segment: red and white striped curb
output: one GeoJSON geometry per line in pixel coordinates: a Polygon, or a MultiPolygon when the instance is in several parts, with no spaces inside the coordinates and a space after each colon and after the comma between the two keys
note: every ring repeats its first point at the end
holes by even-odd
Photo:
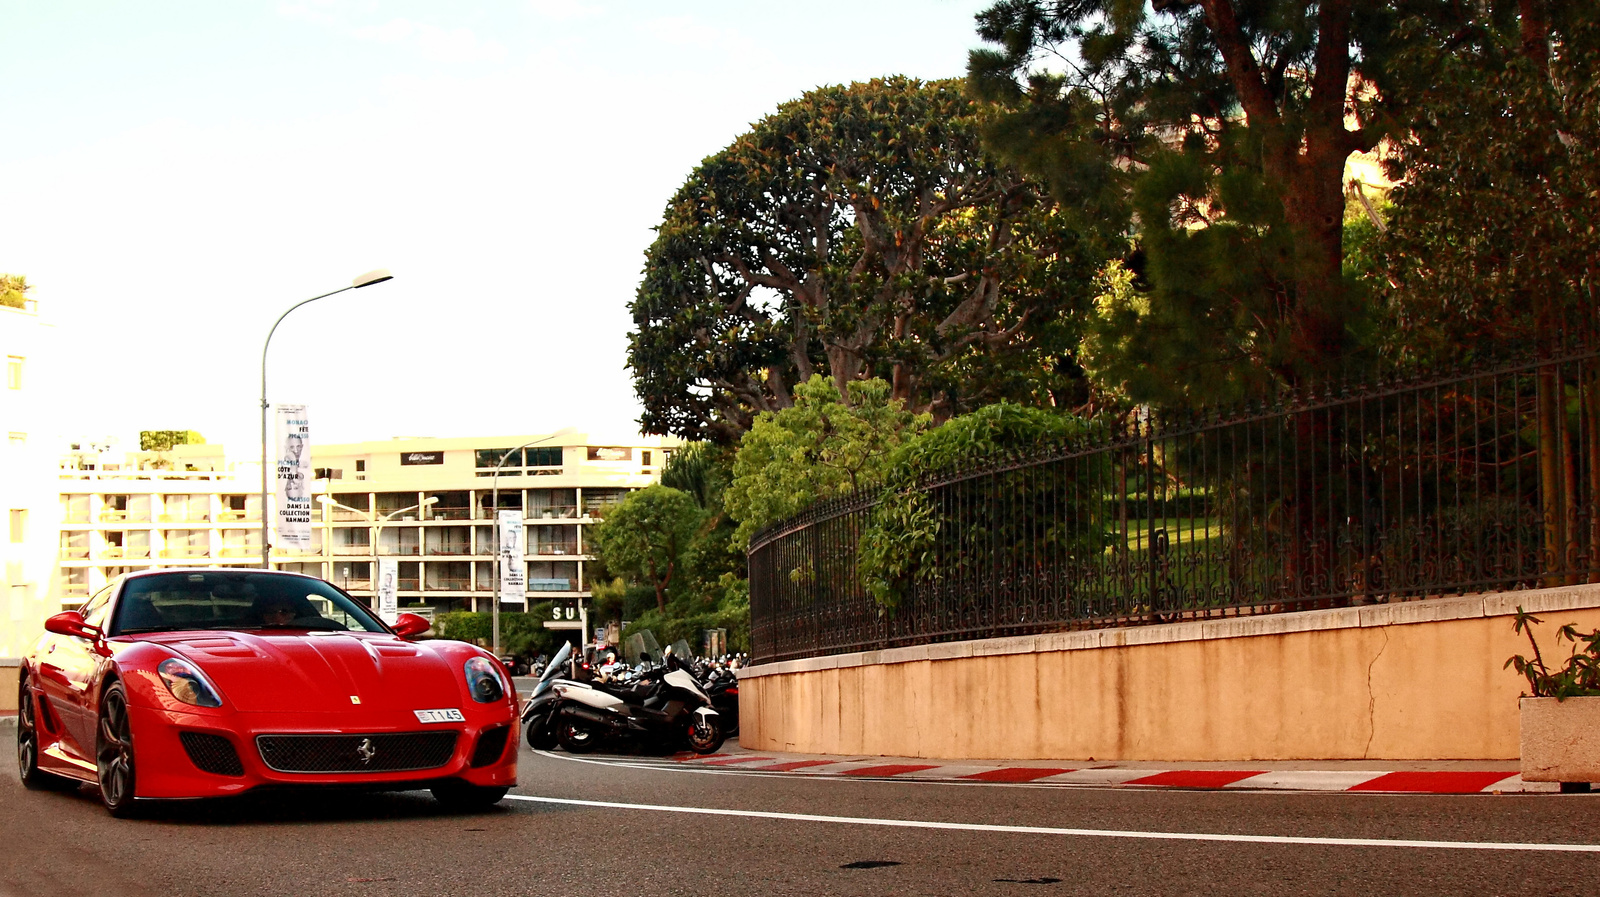
{"type": "Polygon", "coordinates": [[[1502,793],[1557,790],[1555,783],[1524,783],[1515,770],[1282,770],[1158,769],[1121,767],[1113,765],[1076,768],[923,763],[880,759],[861,760],[791,759],[743,752],[711,755],[678,754],[671,760],[687,766],[772,774],[880,779],[1049,785],[1087,785],[1167,788],[1457,794],[1472,793],[1502,793]]]}

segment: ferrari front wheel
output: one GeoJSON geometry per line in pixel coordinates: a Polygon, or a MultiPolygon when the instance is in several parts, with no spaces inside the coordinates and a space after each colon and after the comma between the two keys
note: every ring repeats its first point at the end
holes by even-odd
{"type": "Polygon", "coordinates": [[[108,687],[102,700],[98,726],[96,760],[99,785],[103,804],[113,817],[123,818],[133,815],[135,803],[136,769],[133,739],[126,693],[122,682],[114,682],[108,687]]]}
{"type": "Polygon", "coordinates": [[[25,675],[19,682],[17,747],[20,780],[24,787],[31,790],[50,790],[76,786],[77,782],[42,770],[38,764],[40,750],[35,703],[25,675]]]}

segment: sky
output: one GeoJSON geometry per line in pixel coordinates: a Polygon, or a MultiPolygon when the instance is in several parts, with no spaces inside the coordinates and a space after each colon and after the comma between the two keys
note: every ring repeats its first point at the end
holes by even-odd
{"type": "Polygon", "coordinates": [[[269,401],[309,405],[314,442],[539,433],[569,426],[599,434],[635,434],[640,411],[625,364],[629,311],[644,253],[668,199],[700,160],[724,147],[777,105],[817,86],[899,73],[926,79],[959,76],[976,39],[973,18],[990,0],[811,0],[807,3],[613,0],[412,0],[0,2],[0,209],[0,271],[25,275],[58,344],[48,389],[58,394],[65,438],[116,436],[126,445],[143,429],[196,430],[243,459],[258,442],[261,347],[274,320],[297,302],[341,287],[371,268],[391,269],[394,280],[320,300],[290,313],[272,339],[267,378],[269,401]]]}

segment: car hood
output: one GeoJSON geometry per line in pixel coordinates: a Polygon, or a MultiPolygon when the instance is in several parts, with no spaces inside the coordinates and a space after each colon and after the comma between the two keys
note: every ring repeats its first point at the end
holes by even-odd
{"type": "Polygon", "coordinates": [[[381,633],[329,633],[309,634],[234,632],[174,633],[150,639],[193,661],[220,691],[225,705],[242,712],[348,712],[355,706],[374,711],[460,707],[463,697],[462,672],[430,648],[381,633]]]}

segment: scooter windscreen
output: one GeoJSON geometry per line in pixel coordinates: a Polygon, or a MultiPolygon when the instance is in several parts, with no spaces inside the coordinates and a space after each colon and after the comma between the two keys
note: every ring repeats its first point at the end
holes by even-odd
{"type": "Polygon", "coordinates": [[[651,630],[643,630],[630,636],[626,644],[625,659],[629,665],[638,666],[641,662],[653,665],[662,663],[663,658],[660,646],[651,630]]]}
{"type": "Polygon", "coordinates": [[[565,666],[572,653],[572,643],[564,643],[547,665],[539,680],[539,684],[558,677],[565,670],[565,666]]]}

